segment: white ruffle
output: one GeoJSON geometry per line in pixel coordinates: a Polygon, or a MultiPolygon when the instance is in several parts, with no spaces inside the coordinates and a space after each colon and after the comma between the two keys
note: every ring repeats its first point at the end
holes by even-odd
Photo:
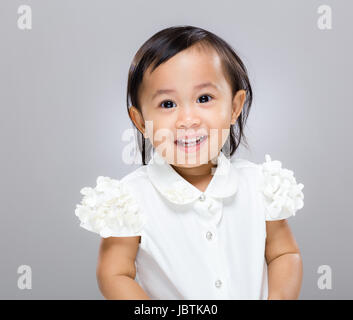
{"type": "Polygon", "coordinates": [[[304,195],[302,190],[305,186],[301,183],[297,183],[292,171],[282,168],[281,162],[276,160],[272,161],[270,156],[267,153],[265,156],[266,162],[260,165],[262,170],[263,180],[260,189],[264,196],[266,212],[266,220],[276,220],[285,219],[291,216],[295,216],[296,211],[304,207],[304,195]]]}
{"type": "Polygon", "coordinates": [[[180,180],[179,180],[175,182],[170,186],[170,187],[163,190],[161,188],[160,192],[170,201],[176,204],[184,204],[194,199],[198,196],[184,181],[180,180]]]}
{"type": "Polygon", "coordinates": [[[98,176],[95,188],[87,187],[81,188],[80,193],[84,196],[80,204],[76,204],[75,214],[80,220],[80,226],[90,231],[97,233],[104,238],[112,236],[130,236],[141,235],[141,230],[145,222],[145,217],[141,214],[139,205],[125,185],[120,181],[108,177],[98,176]]]}

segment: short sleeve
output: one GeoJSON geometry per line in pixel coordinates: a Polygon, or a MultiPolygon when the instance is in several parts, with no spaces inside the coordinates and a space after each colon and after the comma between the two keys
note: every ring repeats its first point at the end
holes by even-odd
{"type": "Polygon", "coordinates": [[[136,236],[141,235],[142,230],[145,223],[145,217],[142,215],[140,207],[133,194],[126,184],[121,181],[107,177],[99,176],[96,181],[96,185],[94,188],[88,187],[81,188],[80,192],[83,196],[81,203],[76,205],[75,214],[80,219],[80,227],[98,234],[103,238],[114,237],[136,236]]]}
{"type": "Polygon", "coordinates": [[[291,216],[295,216],[297,210],[303,208],[304,204],[304,195],[302,190],[305,186],[301,183],[297,183],[293,173],[293,171],[283,168],[281,162],[276,160],[272,161],[270,156],[267,153],[265,156],[266,162],[259,165],[261,174],[260,185],[260,191],[263,201],[265,209],[265,220],[269,221],[285,219],[291,216]]]}

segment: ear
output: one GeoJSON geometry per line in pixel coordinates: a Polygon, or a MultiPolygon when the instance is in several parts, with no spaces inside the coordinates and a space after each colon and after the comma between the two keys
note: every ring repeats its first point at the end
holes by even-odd
{"type": "Polygon", "coordinates": [[[130,118],[133,122],[137,129],[143,134],[146,139],[147,137],[145,131],[145,122],[143,117],[141,113],[135,106],[131,106],[129,109],[129,114],[130,118]]]}
{"type": "Polygon", "coordinates": [[[232,111],[231,124],[234,125],[242,110],[245,102],[246,96],[246,91],[242,89],[236,92],[236,94],[233,99],[232,106],[232,111]]]}

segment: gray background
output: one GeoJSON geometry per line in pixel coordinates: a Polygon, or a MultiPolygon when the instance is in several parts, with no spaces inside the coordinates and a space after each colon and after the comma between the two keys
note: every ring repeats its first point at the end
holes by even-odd
{"type": "Polygon", "coordinates": [[[29,1],[1,0],[0,5],[0,130],[1,148],[0,299],[102,299],[96,283],[95,272],[100,236],[80,228],[74,210],[81,197],[79,190],[84,186],[94,186],[97,175],[105,175],[119,179],[138,166],[123,164],[121,150],[126,144],[121,138],[123,130],[131,128],[125,105],[127,72],[134,54],[144,41],[160,29],[175,25],[188,24],[205,28],[219,35],[234,47],[247,66],[254,93],[254,101],[245,131],[251,150],[241,148],[235,156],[259,163],[265,161],[265,153],[294,171],[296,179],[304,184],[305,207],[288,220],[302,252],[305,271],[300,299],[352,299],[352,230],[352,142],[352,67],[353,48],[351,39],[353,3],[349,1],[160,1],[29,1]],[[22,4],[30,4],[33,15],[33,29],[22,31],[17,28],[17,7],[22,4]],[[317,7],[323,4],[331,5],[333,15],[333,30],[319,30],[317,26],[317,7]],[[17,268],[24,263],[32,268],[32,290],[20,290],[17,286],[17,268]],[[329,265],[332,269],[332,290],[320,290],[317,285],[319,265],[329,265]]]}

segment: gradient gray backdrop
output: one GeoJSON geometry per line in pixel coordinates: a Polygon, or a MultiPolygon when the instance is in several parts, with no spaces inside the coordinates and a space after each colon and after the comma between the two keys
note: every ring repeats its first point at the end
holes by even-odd
{"type": "Polygon", "coordinates": [[[134,54],[144,41],[161,29],[175,25],[188,24],[205,28],[219,35],[233,46],[247,66],[254,93],[254,102],[245,130],[251,149],[241,148],[235,156],[259,163],[265,161],[266,152],[275,160],[280,160],[285,167],[294,171],[296,179],[304,184],[305,207],[288,220],[302,252],[305,271],[300,299],[351,299],[353,282],[352,231],[352,111],[353,3],[349,1],[219,1],[88,1],[0,0],[0,132],[1,146],[0,299],[102,299],[96,283],[95,273],[100,237],[81,228],[73,210],[82,197],[79,191],[83,186],[94,186],[96,177],[103,174],[118,179],[138,167],[123,164],[121,150],[126,144],[121,138],[123,130],[132,128],[126,110],[126,84],[128,69],[134,54]],[[33,30],[17,29],[17,7],[23,4],[31,5],[33,15],[33,30]],[[317,8],[323,4],[331,5],[333,17],[333,30],[319,30],[317,8]],[[17,286],[17,267],[25,264],[32,267],[32,290],[20,290],[17,286]],[[332,269],[332,290],[320,290],[317,286],[319,265],[329,265],[332,269]]]}

